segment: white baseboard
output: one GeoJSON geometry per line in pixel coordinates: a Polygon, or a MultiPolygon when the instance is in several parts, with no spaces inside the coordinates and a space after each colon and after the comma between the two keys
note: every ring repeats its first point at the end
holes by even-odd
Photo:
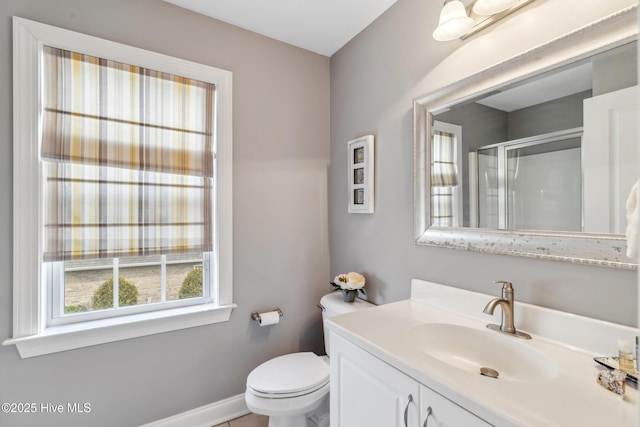
{"type": "Polygon", "coordinates": [[[173,416],[146,424],[140,427],[212,427],[247,414],[250,412],[246,405],[243,393],[229,398],[193,409],[173,416]]]}

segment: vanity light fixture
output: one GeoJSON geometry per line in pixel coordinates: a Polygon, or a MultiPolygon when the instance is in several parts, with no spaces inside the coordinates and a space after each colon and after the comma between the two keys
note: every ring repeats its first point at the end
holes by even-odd
{"type": "Polygon", "coordinates": [[[438,25],[433,34],[433,38],[438,41],[449,41],[459,38],[464,39],[519,9],[534,0],[477,0],[474,2],[466,0],[464,4],[462,0],[446,0],[441,11],[438,25]],[[473,4],[467,9],[465,4],[473,4]]]}
{"type": "Polygon", "coordinates": [[[459,0],[452,0],[445,3],[440,14],[438,27],[433,31],[433,38],[438,41],[447,41],[459,38],[468,32],[472,27],[474,23],[474,20],[468,16],[464,4],[459,0]]]}
{"type": "Polygon", "coordinates": [[[514,6],[518,3],[518,0],[477,0],[473,6],[473,12],[479,15],[487,16],[496,14],[504,11],[514,6]]]}

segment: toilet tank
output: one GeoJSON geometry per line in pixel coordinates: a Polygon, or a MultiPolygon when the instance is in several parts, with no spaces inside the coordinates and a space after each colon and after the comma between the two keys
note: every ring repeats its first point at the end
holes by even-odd
{"type": "MultiPolygon", "coordinates": [[[[325,320],[331,317],[352,312],[363,309],[374,307],[375,305],[369,302],[361,300],[357,298],[354,302],[344,302],[342,292],[336,291],[323,296],[321,299],[320,304],[323,308],[322,318],[323,316],[323,326],[325,320]]],[[[323,327],[324,333],[325,351],[328,356],[330,353],[329,332],[327,328],[323,327]]]]}

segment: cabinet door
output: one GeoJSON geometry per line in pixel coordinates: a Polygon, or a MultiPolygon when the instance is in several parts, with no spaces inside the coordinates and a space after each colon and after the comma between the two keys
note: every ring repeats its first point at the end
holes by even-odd
{"type": "Polygon", "coordinates": [[[331,332],[330,356],[331,360],[330,405],[331,427],[417,427],[419,423],[419,383],[382,361],[331,332]]]}
{"type": "Polygon", "coordinates": [[[447,399],[429,388],[421,385],[420,393],[421,393],[420,407],[421,419],[422,423],[419,427],[487,427],[491,425],[460,406],[447,399]]]}

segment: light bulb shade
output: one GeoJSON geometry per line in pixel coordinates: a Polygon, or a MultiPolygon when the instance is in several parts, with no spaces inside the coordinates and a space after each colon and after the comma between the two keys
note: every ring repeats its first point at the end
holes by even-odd
{"type": "Polygon", "coordinates": [[[493,15],[499,13],[512,7],[516,5],[520,0],[477,0],[473,6],[473,12],[479,15],[493,15]]]}
{"type": "Polygon", "coordinates": [[[433,38],[438,41],[449,41],[460,37],[467,33],[471,28],[473,26],[474,20],[468,16],[465,8],[461,1],[455,0],[445,4],[441,12],[438,26],[433,33],[433,38]]]}

